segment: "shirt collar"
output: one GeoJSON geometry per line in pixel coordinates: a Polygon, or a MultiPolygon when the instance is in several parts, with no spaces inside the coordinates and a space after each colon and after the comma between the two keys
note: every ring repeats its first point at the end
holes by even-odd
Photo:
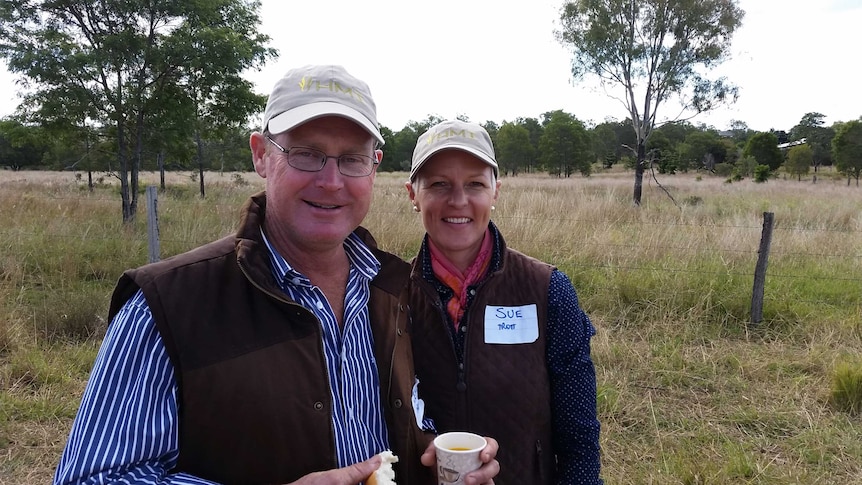
{"type": "MultiPolygon", "coordinates": [[[[500,240],[501,236],[500,231],[492,221],[489,221],[489,226],[493,242],[493,246],[489,268],[486,275],[488,275],[499,270],[502,265],[502,245],[500,240]]],[[[428,247],[428,234],[426,233],[423,240],[418,257],[421,264],[423,278],[430,282],[440,284],[434,275],[431,263],[430,251],[428,247]]]]}
{"type": "MultiPolygon", "coordinates": [[[[378,274],[381,265],[370,249],[355,233],[351,233],[344,241],[344,247],[352,270],[356,271],[358,276],[368,280],[372,279],[378,274]]],[[[266,247],[274,276],[277,281],[281,282],[282,286],[289,285],[304,287],[313,287],[311,281],[304,275],[298,271],[285,259],[278,252],[268,239],[261,226],[261,237],[266,247]]]]}

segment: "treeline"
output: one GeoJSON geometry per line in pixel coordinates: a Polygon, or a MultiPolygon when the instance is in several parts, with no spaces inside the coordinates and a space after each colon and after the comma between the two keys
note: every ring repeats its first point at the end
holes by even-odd
{"type": "MultiPolygon", "coordinates": [[[[788,173],[799,176],[823,166],[835,165],[839,172],[858,181],[862,166],[862,123],[858,120],[825,126],[825,114],[807,113],[789,132],[774,130],[759,132],[749,129],[744,122],[734,121],[730,130],[720,131],[712,127],[681,122],[666,123],[653,131],[647,142],[647,162],[660,173],[670,174],[695,170],[705,170],[721,176],[740,178],[760,176],[764,177],[783,167],[788,173]]],[[[490,121],[482,123],[493,139],[501,172],[510,175],[534,172],[546,172],[554,176],[567,177],[577,172],[588,177],[595,166],[609,168],[620,164],[627,168],[635,168],[637,139],[630,120],[609,120],[593,126],[588,126],[571,114],[559,110],[546,113],[539,118],[521,118],[500,124],[490,121]]],[[[381,170],[409,170],[412,150],[419,135],[441,119],[430,116],[422,122],[411,122],[397,132],[383,129],[387,144],[381,170]]]]}
{"type": "MultiPolygon", "coordinates": [[[[862,127],[859,120],[824,126],[825,114],[808,113],[789,132],[779,131],[759,132],[749,129],[744,122],[734,122],[730,130],[719,131],[711,127],[683,122],[666,123],[653,132],[647,143],[648,161],[659,173],[671,174],[693,170],[705,170],[720,176],[740,178],[755,177],[758,166],[768,167],[760,170],[767,175],[783,167],[787,173],[800,177],[823,166],[835,165],[839,172],[858,182],[862,168],[862,127]]],[[[486,121],[483,125],[494,141],[501,172],[512,177],[522,173],[546,172],[553,176],[568,177],[576,173],[589,177],[594,167],[634,166],[636,138],[630,121],[609,120],[590,127],[571,114],[559,110],[543,114],[540,118],[519,118],[511,122],[486,121]]],[[[0,121],[0,165],[14,170],[33,169],[112,172],[116,161],[116,143],[112,134],[91,130],[70,134],[65,131],[52,132],[51,127],[26,125],[11,118],[0,121]]],[[[224,131],[222,136],[209,138],[203,146],[191,142],[153,150],[144,148],[140,170],[190,170],[198,168],[201,160],[205,169],[219,171],[248,171],[252,169],[247,137],[254,127],[224,131]]],[[[409,171],[412,152],[419,135],[442,119],[432,114],[422,122],[411,121],[397,132],[386,126],[380,127],[386,141],[380,171],[409,171]]]]}

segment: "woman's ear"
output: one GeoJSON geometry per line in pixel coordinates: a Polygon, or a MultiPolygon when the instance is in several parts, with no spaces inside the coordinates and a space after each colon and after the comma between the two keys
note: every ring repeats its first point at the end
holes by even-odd
{"type": "Polygon", "coordinates": [[[409,199],[414,202],[415,202],[415,192],[411,182],[409,182],[411,181],[405,182],[405,187],[408,193],[409,199]]]}

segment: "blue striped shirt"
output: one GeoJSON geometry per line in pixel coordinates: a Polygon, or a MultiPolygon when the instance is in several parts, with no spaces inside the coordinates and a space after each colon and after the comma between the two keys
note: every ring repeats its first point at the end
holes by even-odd
{"type": "MultiPolygon", "coordinates": [[[[90,376],[74,423],[54,477],[54,484],[100,484],[115,483],[197,485],[214,483],[188,474],[170,474],[178,458],[178,427],[177,386],[173,368],[142,292],[138,291],[118,312],[107,331],[90,376]]],[[[339,466],[343,467],[366,459],[388,447],[387,430],[383,419],[373,341],[367,308],[370,295],[369,284],[381,265],[357,235],[352,234],[343,244],[351,264],[345,301],[343,330],[339,329],[334,313],[322,292],[288,264],[264,237],[275,277],[287,295],[311,310],[319,318],[333,405],[332,419],[339,466]]]]}

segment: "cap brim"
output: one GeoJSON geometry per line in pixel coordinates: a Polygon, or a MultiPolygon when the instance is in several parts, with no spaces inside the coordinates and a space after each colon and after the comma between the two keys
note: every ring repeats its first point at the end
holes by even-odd
{"type": "Polygon", "coordinates": [[[372,124],[366,117],[357,111],[340,103],[330,102],[318,102],[297,107],[274,116],[269,120],[267,129],[272,135],[285,132],[311,120],[327,116],[337,116],[349,119],[362,127],[373,136],[382,145],[386,143],[377,127],[372,124]]]}
{"type": "Polygon", "coordinates": [[[438,153],[445,150],[459,150],[469,153],[490,166],[494,169],[495,176],[498,176],[498,166],[497,162],[484,153],[474,148],[458,144],[451,144],[438,147],[426,154],[411,170],[410,179],[412,181],[420,170],[428,160],[438,153]]]}

